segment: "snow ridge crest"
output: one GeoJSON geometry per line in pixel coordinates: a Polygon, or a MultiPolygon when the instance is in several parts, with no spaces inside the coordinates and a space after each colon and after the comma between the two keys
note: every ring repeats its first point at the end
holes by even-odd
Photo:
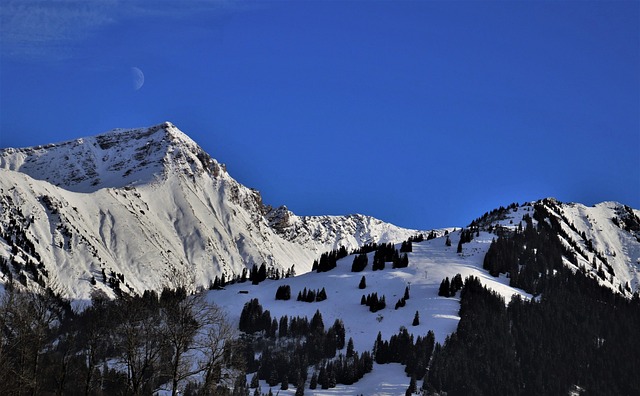
{"type": "Polygon", "coordinates": [[[190,138],[171,123],[167,122],[147,128],[127,129],[117,129],[95,136],[58,143],[17,149],[11,148],[0,150],[0,168],[22,172],[35,179],[43,180],[70,191],[86,193],[96,191],[103,188],[118,188],[151,183],[159,178],[165,179],[170,172],[178,172],[192,176],[208,171],[216,177],[225,172],[225,168],[207,154],[190,138]]]}

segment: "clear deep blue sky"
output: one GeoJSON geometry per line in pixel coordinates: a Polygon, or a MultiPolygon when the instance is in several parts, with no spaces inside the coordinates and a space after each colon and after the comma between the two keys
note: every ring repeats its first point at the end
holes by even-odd
{"type": "Polygon", "coordinates": [[[266,204],[285,205],[300,215],[365,213],[405,227],[426,228],[464,225],[496,206],[548,197],[590,205],[605,200],[616,200],[640,209],[640,1],[469,2],[339,2],[101,1],[45,1],[0,1],[0,147],[22,147],[93,135],[118,127],[141,127],[171,120],[215,158],[226,164],[232,177],[261,191],[266,204]],[[132,66],[141,69],[146,79],[140,90],[133,89],[132,66]]]}

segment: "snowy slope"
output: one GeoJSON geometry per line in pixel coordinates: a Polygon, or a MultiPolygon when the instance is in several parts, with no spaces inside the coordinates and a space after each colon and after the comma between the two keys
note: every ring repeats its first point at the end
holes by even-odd
{"type": "MultiPolygon", "coordinates": [[[[225,290],[209,292],[208,298],[227,309],[231,318],[237,321],[244,304],[253,298],[257,298],[263,307],[271,312],[272,318],[284,316],[313,316],[318,309],[326,325],[340,318],[345,324],[346,338],[353,337],[355,349],[360,351],[371,350],[378,332],[387,340],[403,326],[416,337],[426,335],[429,330],[433,330],[437,341],[441,343],[456,329],[459,321],[459,293],[454,297],[445,298],[437,295],[440,283],[446,276],[450,279],[459,273],[464,277],[477,276],[483,284],[503,296],[506,304],[515,293],[526,299],[533,298],[528,293],[510,286],[507,276],[494,277],[482,268],[484,257],[493,239],[497,228],[515,230],[523,220],[523,215],[534,216],[534,202],[497,211],[480,222],[481,231],[470,242],[462,244],[462,253],[456,253],[460,230],[449,232],[451,246],[446,246],[444,236],[413,244],[413,252],[409,253],[409,267],[400,269],[390,269],[390,263],[381,271],[372,271],[373,253],[368,253],[369,264],[364,271],[355,273],[350,271],[354,256],[349,256],[338,261],[337,268],[325,273],[309,273],[293,278],[265,282],[257,286],[245,283],[228,286],[225,290]],[[366,306],[360,304],[361,297],[373,292],[386,297],[387,308],[372,314],[366,306]],[[319,290],[324,287],[328,297],[325,301],[310,303],[295,301],[295,297],[303,288],[319,290]],[[275,294],[278,287],[285,284],[290,286],[292,299],[287,301],[275,300],[275,294]],[[406,286],[410,286],[410,298],[402,308],[394,309],[395,302],[402,297],[406,286]],[[412,321],[416,310],[419,314],[421,324],[412,327],[412,321]],[[362,276],[366,277],[367,288],[362,290],[357,287],[362,276]]],[[[589,239],[595,251],[603,251],[616,274],[602,284],[618,291],[619,283],[629,280],[635,292],[637,285],[639,265],[637,259],[640,248],[637,231],[629,231],[615,224],[625,224],[624,218],[638,218],[638,211],[617,203],[607,202],[590,207],[578,204],[563,204],[551,199],[536,202],[557,218],[574,242],[567,242],[568,247],[579,246],[586,252],[589,239]],[[582,239],[583,230],[587,239],[582,239]]],[[[339,385],[332,389],[305,389],[306,395],[401,395],[408,388],[409,380],[400,364],[375,365],[372,372],[353,385],[339,385]]],[[[275,386],[272,391],[284,395],[295,395],[295,386],[284,391],[275,386]]],[[[261,381],[262,392],[267,393],[269,388],[265,381],[261,381]]],[[[596,271],[590,271],[589,276],[598,277],[596,271]]],[[[586,259],[579,258],[580,264],[586,265],[586,259]]],[[[566,265],[579,269],[566,260],[566,265]]],[[[626,224],[635,224],[631,219],[626,224]]]]}
{"type": "Polygon", "coordinates": [[[640,211],[631,208],[616,202],[605,202],[589,207],[576,203],[559,203],[553,200],[543,200],[542,202],[559,220],[566,235],[562,237],[567,246],[574,250],[578,259],[578,265],[586,270],[588,274],[599,280],[601,284],[629,296],[633,292],[638,290],[640,285],[640,211]],[[605,276],[597,275],[600,267],[605,276]],[[625,228],[625,220],[629,226],[625,228]]]}
{"type": "MultiPolygon", "coordinates": [[[[483,258],[495,234],[483,232],[470,243],[465,243],[461,255],[455,252],[460,235],[457,231],[450,234],[452,246],[446,246],[444,237],[413,244],[413,252],[408,253],[409,267],[400,269],[392,269],[389,262],[383,271],[371,271],[374,253],[369,253],[369,263],[364,271],[355,273],[350,271],[354,256],[349,256],[338,261],[337,268],[325,273],[309,273],[295,277],[273,281],[268,280],[258,285],[252,285],[248,282],[228,286],[225,290],[209,292],[208,298],[227,309],[230,318],[237,321],[244,304],[254,298],[258,298],[262,306],[271,312],[271,317],[292,316],[306,316],[311,318],[318,309],[326,326],[332,323],[338,318],[344,321],[347,339],[352,336],[355,349],[360,351],[371,350],[378,332],[386,339],[397,333],[402,325],[415,335],[426,335],[429,330],[434,330],[436,341],[441,342],[457,328],[460,292],[455,297],[445,298],[437,295],[440,282],[446,277],[452,278],[459,273],[465,278],[472,275],[478,277],[483,284],[501,294],[507,303],[513,294],[518,294],[525,298],[532,298],[527,293],[509,286],[506,277],[495,278],[482,268],[483,258]],[[373,314],[359,302],[362,296],[374,292],[386,296],[387,308],[373,314]],[[325,289],[328,297],[325,301],[310,303],[296,301],[296,295],[303,289],[325,289]],[[285,284],[290,286],[292,298],[287,301],[275,300],[275,294],[278,287],[285,284]],[[406,286],[410,286],[410,298],[402,308],[394,309],[395,302],[402,297],[406,286]],[[366,278],[367,287],[363,291],[357,287],[363,274],[366,278]],[[420,324],[412,327],[412,323],[416,310],[420,316],[420,324]]],[[[403,395],[409,383],[403,366],[396,364],[374,366],[374,370],[353,386],[338,385],[335,389],[323,390],[305,390],[305,394],[316,395],[403,395]]],[[[294,395],[295,387],[285,391],[280,391],[280,395],[294,395]]],[[[263,381],[263,392],[269,389],[263,381]]]]}
{"type": "MultiPolygon", "coordinates": [[[[588,276],[597,280],[600,284],[629,297],[640,288],[640,211],[616,202],[603,202],[589,207],[579,203],[562,203],[550,197],[538,201],[526,203],[521,206],[513,204],[506,208],[497,209],[473,222],[485,230],[496,226],[513,230],[521,223],[524,215],[534,216],[534,206],[539,206],[560,225],[562,231],[558,236],[567,249],[573,253],[577,260],[577,266],[566,258],[563,263],[574,271],[581,270],[588,276]]],[[[551,221],[548,217],[545,221],[551,221]]],[[[533,220],[534,225],[538,222],[533,220]]]]}
{"type": "MultiPolygon", "coordinates": [[[[188,288],[207,287],[216,276],[239,274],[244,268],[263,264],[283,271],[295,266],[296,273],[305,273],[320,253],[342,246],[352,249],[369,242],[401,241],[417,233],[364,216],[333,217],[327,222],[325,218],[291,216],[298,224],[314,232],[312,239],[292,237],[272,224],[273,217],[265,218],[269,209],[263,204],[259,193],[238,183],[226,171],[225,166],[213,159],[186,135],[169,122],[149,128],[118,130],[74,141],[22,149],[5,149],[0,151],[0,256],[17,264],[9,265],[12,278],[33,287],[37,281],[71,299],[88,299],[93,291],[100,290],[113,297],[114,284],[125,292],[182,285],[188,288]]],[[[0,280],[7,282],[10,275],[4,272],[0,280]]]]}

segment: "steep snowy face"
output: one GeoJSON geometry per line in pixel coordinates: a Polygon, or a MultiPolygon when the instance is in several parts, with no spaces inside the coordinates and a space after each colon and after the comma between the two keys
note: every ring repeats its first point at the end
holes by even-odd
{"type": "Polygon", "coordinates": [[[536,224],[534,213],[539,212],[537,217],[555,226],[558,238],[573,258],[565,257],[564,264],[574,271],[581,271],[587,276],[597,279],[599,283],[627,296],[631,296],[633,292],[640,290],[640,211],[616,202],[603,202],[590,207],[577,203],[562,203],[552,198],[548,198],[520,206],[513,205],[495,210],[472,223],[484,229],[499,228],[512,231],[524,224],[523,216],[528,215],[534,217],[533,223],[536,224]]]}
{"type": "Polygon", "coordinates": [[[541,201],[549,211],[557,217],[562,226],[563,232],[560,236],[565,244],[575,251],[579,266],[591,276],[598,279],[602,284],[627,295],[639,289],[640,283],[640,212],[625,205],[615,202],[604,202],[590,207],[577,203],[569,203],[561,204],[549,200],[541,201]]]}
{"type": "Polygon", "coordinates": [[[400,228],[366,216],[299,218],[287,211],[288,220],[281,227],[264,217],[267,211],[258,192],[242,185],[228,175],[224,167],[169,122],[149,128],[111,131],[97,136],[51,145],[0,151],[0,259],[0,283],[10,281],[30,287],[50,287],[64,296],[74,299],[88,299],[92,293],[99,291],[110,295],[179,286],[190,288],[206,287],[217,277],[239,275],[245,268],[263,265],[284,272],[294,266],[298,274],[309,271],[313,262],[323,252],[342,246],[352,249],[369,242],[399,242],[419,232],[400,228]],[[300,235],[284,229],[292,226],[300,230],[300,235]]]}
{"type": "Polygon", "coordinates": [[[99,135],[56,144],[19,149],[8,148],[0,151],[0,168],[17,171],[28,175],[35,179],[42,180],[70,191],[86,193],[109,187],[118,188],[149,183],[165,178],[169,170],[180,170],[186,173],[198,173],[206,169],[218,175],[223,168],[206,154],[196,143],[169,122],[148,128],[134,129],[118,129],[99,135]]]}

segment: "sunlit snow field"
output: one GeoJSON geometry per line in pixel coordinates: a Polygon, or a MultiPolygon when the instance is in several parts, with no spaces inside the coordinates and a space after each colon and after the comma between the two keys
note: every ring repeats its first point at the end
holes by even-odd
{"type": "MultiPolygon", "coordinates": [[[[458,230],[450,233],[452,246],[446,246],[444,237],[413,244],[413,252],[409,254],[409,267],[400,269],[392,269],[389,262],[383,271],[370,271],[374,253],[369,253],[369,263],[366,270],[356,273],[350,271],[354,256],[349,256],[338,261],[338,267],[324,274],[310,273],[277,281],[267,280],[258,286],[252,285],[248,282],[228,286],[226,290],[209,292],[208,299],[228,309],[230,319],[237,321],[244,304],[255,297],[276,318],[286,315],[312,317],[316,310],[320,310],[326,327],[339,318],[344,322],[347,339],[352,336],[357,351],[371,350],[378,332],[386,339],[398,332],[402,325],[415,335],[425,335],[430,329],[434,332],[437,342],[441,343],[456,329],[459,319],[459,291],[455,297],[445,298],[437,295],[440,283],[446,277],[452,278],[459,273],[465,278],[472,275],[478,277],[487,286],[504,296],[507,302],[516,293],[526,298],[532,297],[520,290],[509,287],[507,277],[493,278],[482,267],[482,260],[495,234],[482,233],[471,242],[463,245],[463,253],[457,254],[456,248],[459,237],[458,230]],[[360,304],[361,297],[373,292],[386,297],[386,309],[371,314],[368,307],[360,304]],[[325,289],[328,297],[326,301],[310,303],[296,301],[297,293],[305,288],[310,289],[325,289]],[[291,301],[275,301],[275,294],[278,287],[285,284],[291,287],[291,301]],[[395,304],[403,295],[406,286],[410,288],[410,297],[405,307],[394,310],[395,304]],[[362,290],[357,287],[362,276],[366,277],[367,288],[362,290]],[[416,310],[420,317],[420,324],[412,327],[412,323],[416,310]]],[[[338,384],[337,388],[326,390],[304,390],[307,395],[402,395],[410,382],[404,371],[404,367],[398,364],[376,365],[372,371],[354,385],[348,386],[338,384]]],[[[272,388],[274,395],[278,390],[281,395],[294,395],[295,386],[283,391],[277,386],[272,388]]],[[[263,392],[268,392],[269,387],[262,381],[263,392]]]]}

